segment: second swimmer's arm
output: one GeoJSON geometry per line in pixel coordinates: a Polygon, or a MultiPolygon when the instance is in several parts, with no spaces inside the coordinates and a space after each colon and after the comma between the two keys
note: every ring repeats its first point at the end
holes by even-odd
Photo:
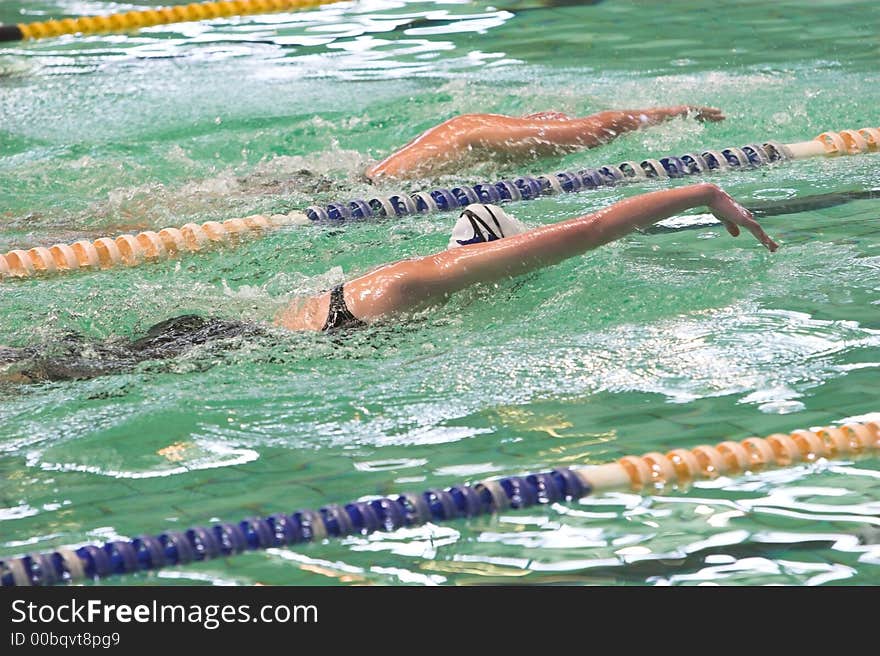
{"type": "Polygon", "coordinates": [[[554,264],[620,238],[637,228],[644,227],[694,207],[707,206],[734,237],[744,227],[772,252],[778,247],[752,217],[751,213],[713,184],[703,183],[674,189],[647,193],[627,199],[595,213],[540,227],[522,234],[491,242],[460,247],[425,257],[395,263],[346,284],[346,292],[351,301],[350,309],[356,316],[367,319],[405,310],[427,300],[444,296],[479,282],[490,282],[517,275],[554,264]]]}
{"type": "Polygon", "coordinates": [[[455,117],[430,129],[382,161],[370,167],[366,172],[367,176],[374,179],[384,177],[403,178],[434,174],[454,168],[467,153],[503,154],[515,157],[527,157],[596,146],[608,142],[621,134],[677,117],[692,116],[698,120],[720,122],[724,117],[720,110],[714,108],[681,105],[670,107],[606,111],[581,118],[574,118],[551,112],[521,117],[514,117],[495,114],[467,114],[455,117]]]}
{"type": "Polygon", "coordinates": [[[724,117],[721,111],[715,108],[680,105],[671,107],[613,110],[605,111],[581,118],[571,118],[561,115],[544,118],[535,117],[513,118],[505,117],[506,121],[474,129],[469,137],[469,146],[515,154],[519,151],[526,153],[546,151],[551,152],[555,149],[590,148],[606,143],[622,134],[660,123],[673,118],[691,116],[702,121],[722,121],[724,117]]]}

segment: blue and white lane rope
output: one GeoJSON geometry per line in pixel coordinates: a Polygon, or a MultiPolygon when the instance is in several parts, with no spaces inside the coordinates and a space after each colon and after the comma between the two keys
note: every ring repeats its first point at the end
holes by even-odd
{"type": "Polygon", "coordinates": [[[164,533],[40,553],[0,560],[0,586],[50,585],[146,571],[238,554],[242,552],[295,545],[337,537],[386,531],[524,508],[534,505],[576,500],[596,492],[628,487],[649,492],[665,485],[757,470],[768,467],[872,453],[880,448],[880,423],[866,422],[772,434],[766,438],[754,437],[712,445],[625,457],[606,465],[558,468],[549,472],[502,478],[401,495],[295,512],[164,533]]]}
{"type": "Polygon", "coordinates": [[[527,175],[495,182],[436,189],[407,195],[402,193],[365,199],[333,202],[323,206],[312,205],[303,211],[313,221],[360,219],[378,217],[396,217],[419,213],[423,214],[456,210],[472,203],[499,203],[534,199],[543,195],[570,193],[643,180],[677,178],[709,172],[760,167],[791,158],[791,153],[785,145],[774,142],[766,142],[697,153],[625,162],[577,171],[565,171],[535,177],[527,175]]]}
{"type": "Polygon", "coordinates": [[[355,534],[366,534],[381,530],[388,531],[437,522],[492,513],[507,508],[521,508],[536,504],[576,499],[591,493],[590,487],[571,470],[562,468],[546,473],[429,490],[419,494],[405,494],[368,501],[357,501],[343,505],[326,505],[317,510],[300,510],[290,514],[277,514],[179,531],[169,531],[153,536],[147,534],[131,540],[114,540],[101,545],[87,545],[76,548],[60,548],[53,552],[34,554],[0,561],[0,585],[5,586],[48,585],[143,571],[233,555],[247,551],[292,545],[355,534]]]}
{"type": "Polygon", "coordinates": [[[424,191],[408,195],[401,193],[364,199],[334,202],[324,206],[313,205],[303,211],[310,220],[339,220],[403,216],[408,214],[453,211],[475,202],[498,203],[533,199],[543,195],[569,193],[649,179],[677,178],[717,171],[728,171],[759,167],[789,159],[802,159],[820,156],[856,155],[880,150],[880,128],[865,127],[855,130],[827,131],[809,141],[785,144],[774,141],[685,154],[625,162],[577,171],[565,171],[539,176],[522,176],[508,180],[424,191]]]}

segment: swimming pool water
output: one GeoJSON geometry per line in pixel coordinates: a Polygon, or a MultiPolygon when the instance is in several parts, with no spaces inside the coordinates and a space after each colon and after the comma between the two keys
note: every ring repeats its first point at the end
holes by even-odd
{"type": "MultiPolygon", "coordinates": [[[[638,234],[552,269],[458,294],[442,306],[341,339],[281,332],[221,351],[212,348],[89,381],[0,386],[0,557],[72,545],[475,480],[833,423],[880,412],[875,390],[880,359],[880,204],[868,194],[836,204],[817,200],[880,188],[879,154],[829,160],[809,160],[711,178],[748,206],[764,209],[763,226],[783,246],[772,256],[747,237],[734,239],[715,226],[638,234]]],[[[407,190],[573,168],[769,139],[800,142],[825,130],[877,126],[880,11],[872,2],[603,3],[559,8],[521,0],[504,3],[365,1],[311,11],[151,28],[135,34],[70,37],[0,47],[0,250],[296,208],[376,191],[359,177],[364,167],[435,123],[462,112],[570,112],[685,103],[719,106],[729,117],[721,125],[678,121],[623,137],[602,148],[521,165],[482,165],[448,178],[404,185],[407,190]]],[[[622,492],[503,515],[237,556],[103,583],[433,584],[516,583],[631,584],[877,584],[880,580],[880,463],[876,456],[727,478],[643,496],[622,492]]],[[[265,322],[290,296],[320,289],[390,260],[442,249],[454,218],[447,214],[330,226],[291,227],[244,246],[131,269],[5,282],[0,287],[0,343],[52,352],[68,330],[96,338],[132,335],[170,316],[190,311],[265,322]]],[[[621,198],[681,183],[667,180],[511,204],[510,211],[532,226],[587,212],[621,198]]],[[[3,24],[163,4],[57,1],[0,3],[3,24]]]]}

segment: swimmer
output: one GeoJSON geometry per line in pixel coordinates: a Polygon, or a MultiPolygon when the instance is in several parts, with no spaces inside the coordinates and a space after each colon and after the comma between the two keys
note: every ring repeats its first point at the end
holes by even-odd
{"type": "Polygon", "coordinates": [[[563,113],[549,111],[514,117],[497,114],[467,114],[454,117],[428,130],[388,157],[367,169],[365,175],[372,181],[388,178],[419,178],[456,171],[470,161],[493,159],[520,161],[553,155],[559,155],[608,143],[619,135],[678,117],[692,117],[697,120],[714,122],[725,120],[721,110],[710,107],[680,105],[671,107],[607,111],[581,118],[571,117],[563,113]]]}
{"type": "MultiPolygon", "coordinates": [[[[597,212],[530,229],[495,205],[472,204],[463,210],[455,226],[447,250],[390,263],[319,294],[292,301],[275,316],[275,325],[293,331],[336,331],[357,328],[377,321],[391,319],[425,306],[442,303],[448,296],[469,286],[494,282],[544,268],[579,255],[691,208],[706,207],[734,237],[744,228],[773,253],[778,247],[748,211],[715,184],[701,183],[675,189],[650,192],[620,201],[597,212]]],[[[59,359],[33,361],[16,373],[3,376],[7,381],[20,382],[85,378],[131,369],[136,363],[181,355],[194,346],[234,337],[253,338],[266,333],[257,323],[191,316],[171,318],[151,328],[145,337],[132,341],[124,340],[96,347],[73,335],[69,340],[70,353],[59,359]]],[[[0,364],[20,362],[34,355],[26,349],[0,349],[0,364]]]]}
{"type": "MultiPolygon", "coordinates": [[[[456,171],[467,165],[489,160],[524,161],[539,157],[562,154],[602,145],[622,134],[678,117],[691,117],[699,121],[719,122],[725,118],[721,110],[710,107],[681,105],[661,108],[606,111],[581,118],[574,118],[562,113],[550,111],[515,117],[493,114],[467,114],[454,117],[430,129],[380,162],[369,167],[364,174],[368,182],[409,178],[423,178],[456,171]]],[[[294,191],[311,196],[341,186],[339,182],[305,168],[282,180],[267,179],[265,174],[256,174],[234,179],[233,190],[250,196],[288,195],[294,191]]],[[[161,195],[138,198],[136,214],[152,213],[160,209],[164,212],[193,212],[196,204],[215,209],[221,197],[201,194],[178,193],[167,196],[161,195]]],[[[126,232],[152,229],[156,225],[144,218],[128,215],[123,222],[104,225],[95,237],[109,232],[126,232]]],[[[116,213],[115,209],[98,206],[98,213],[116,213]]],[[[62,233],[54,237],[55,241],[67,241],[68,235],[62,233]]],[[[85,234],[80,231],[73,234],[80,238],[85,234]]]]}
{"type": "Polygon", "coordinates": [[[327,330],[359,326],[441,301],[453,293],[472,285],[493,282],[550,266],[620,238],[637,229],[644,228],[689,209],[706,206],[732,236],[738,236],[742,227],[773,253],[778,247],[748,211],[713,183],[701,183],[674,189],[645,193],[619,202],[597,212],[529,230],[497,206],[475,204],[464,209],[456,225],[448,249],[430,255],[403,260],[388,264],[318,295],[294,301],[276,316],[276,325],[292,330],[327,330]]]}

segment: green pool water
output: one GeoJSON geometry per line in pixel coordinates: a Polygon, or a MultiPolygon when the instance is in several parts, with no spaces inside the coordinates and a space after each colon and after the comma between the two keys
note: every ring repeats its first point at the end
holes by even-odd
{"type": "MultiPolygon", "coordinates": [[[[462,292],[444,305],[343,338],[280,333],[91,380],[0,386],[0,557],[75,545],[520,473],[878,416],[877,379],[880,362],[880,202],[864,192],[880,187],[879,154],[810,160],[711,178],[748,206],[763,209],[763,225],[783,246],[772,256],[747,237],[733,239],[716,226],[650,231],[521,279],[462,292]]],[[[431,3],[370,0],[312,11],[151,28],[137,33],[0,45],[0,250],[257,213],[281,212],[377,192],[359,178],[363,167],[441,120],[463,112],[525,113],[551,109],[572,113],[678,103],[718,105],[729,117],[720,125],[678,121],[622,137],[603,148],[517,166],[485,165],[449,178],[402,185],[405,191],[768,140],[802,141],[826,130],[880,125],[879,12],[875,2],[616,2],[554,8],[524,1],[431,3]]],[[[880,584],[880,460],[827,461],[637,495],[625,491],[501,515],[238,556],[101,582],[110,584],[731,584],[880,584]]],[[[381,263],[445,248],[454,216],[446,214],[329,226],[291,227],[242,246],[136,268],[1,283],[0,344],[52,351],[69,330],[97,339],[135,335],[157,322],[186,311],[263,321],[295,294],[317,291],[381,263]]],[[[509,210],[532,227],[594,210],[626,196],[684,183],[664,180],[509,205],[509,210]]],[[[0,3],[0,23],[11,23],[160,5],[56,0],[0,3]]]]}

